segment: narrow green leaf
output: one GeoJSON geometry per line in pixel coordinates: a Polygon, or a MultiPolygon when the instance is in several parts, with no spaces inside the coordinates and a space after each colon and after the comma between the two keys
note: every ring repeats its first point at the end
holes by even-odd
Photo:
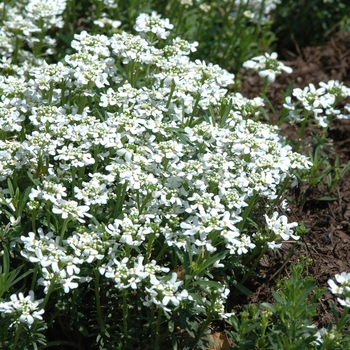
{"type": "Polygon", "coordinates": [[[279,294],[275,291],[273,290],[271,290],[271,292],[273,296],[278,303],[282,305],[285,305],[285,299],[279,294]]]}
{"type": "Polygon", "coordinates": [[[223,251],[217,254],[212,257],[209,258],[202,261],[198,264],[199,266],[200,271],[199,272],[203,271],[207,268],[213,265],[216,261],[221,260],[227,255],[227,251],[223,251]]]}
{"type": "Polygon", "coordinates": [[[14,189],[12,183],[10,179],[7,179],[7,183],[9,191],[11,198],[14,198],[15,192],[14,194],[14,189]]]}
{"type": "Polygon", "coordinates": [[[321,201],[333,201],[337,200],[337,198],[329,196],[321,196],[323,197],[319,197],[318,200],[321,201]]]}
{"type": "Polygon", "coordinates": [[[347,162],[347,163],[343,168],[340,173],[340,177],[343,177],[345,173],[349,170],[350,166],[350,161],[347,162]]]}
{"type": "Polygon", "coordinates": [[[239,291],[240,291],[247,296],[250,296],[252,293],[248,288],[241,284],[237,282],[236,281],[235,286],[239,291]]]}
{"type": "Polygon", "coordinates": [[[10,267],[9,260],[9,255],[8,250],[6,246],[4,246],[3,249],[3,274],[8,274],[9,272],[9,268],[10,267]]]}
{"type": "Polygon", "coordinates": [[[193,281],[193,285],[203,285],[217,289],[221,289],[223,286],[222,284],[218,282],[212,281],[198,280],[200,281],[193,281]]]}
{"type": "Polygon", "coordinates": [[[263,303],[262,302],[261,307],[263,307],[270,310],[274,313],[276,313],[276,310],[273,304],[269,303],[263,303]]]}

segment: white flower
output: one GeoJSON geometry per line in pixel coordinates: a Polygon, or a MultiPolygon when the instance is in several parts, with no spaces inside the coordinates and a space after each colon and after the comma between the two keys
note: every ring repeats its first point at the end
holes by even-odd
{"type": "Polygon", "coordinates": [[[252,59],[247,61],[243,63],[243,67],[255,70],[255,71],[259,72],[259,76],[262,78],[267,78],[268,82],[273,83],[277,75],[281,74],[282,70],[288,73],[292,73],[292,68],[286,66],[281,62],[277,60],[278,54],[274,52],[271,55],[266,53],[262,56],[253,57],[252,59]]]}
{"type": "Polygon", "coordinates": [[[179,294],[178,289],[183,283],[183,281],[177,281],[177,273],[173,272],[170,280],[165,281],[161,281],[157,279],[155,275],[150,275],[150,279],[151,287],[146,289],[149,295],[146,299],[146,304],[151,302],[162,307],[162,308],[168,312],[172,310],[168,307],[167,307],[170,302],[175,306],[179,305],[180,301],[189,297],[187,290],[182,290],[179,294]],[[158,299],[160,296],[161,300],[158,299]]]}
{"type": "Polygon", "coordinates": [[[158,37],[165,40],[170,33],[170,30],[174,27],[170,23],[168,19],[161,19],[161,16],[154,11],[152,11],[151,15],[144,13],[140,14],[137,18],[134,28],[137,32],[145,33],[145,34],[150,32],[154,34],[158,37]]]}
{"type": "Polygon", "coordinates": [[[334,280],[330,279],[328,280],[329,290],[334,294],[341,296],[337,298],[338,302],[343,306],[350,307],[350,273],[343,272],[340,274],[336,274],[335,277],[336,281],[340,284],[340,286],[335,283],[334,280]]]}
{"type": "Polygon", "coordinates": [[[62,28],[64,24],[61,14],[63,13],[66,7],[66,0],[29,0],[29,1],[25,8],[28,19],[33,20],[37,23],[40,23],[42,29],[47,29],[53,27],[57,27],[62,28]]]}
{"type": "Polygon", "coordinates": [[[326,334],[327,336],[328,330],[324,328],[322,328],[318,330],[314,335],[317,339],[313,342],[319,345],[322,345],[323,341],[323,338],[326,334]]]}
{"type": "Polygon", "coordinates": [[[301,101],[305,109],[312,111],[316,110],[318,113],[322,112],[322,108],[328,108],[332,107],[332,106],[335,101],[335,95],[326,92],[326,88],[323,87],[316,89],[315,85],[311,83],[303,89],[297,88],[293,90],[292,94],[300,101],[301,101]]]}
{"type": "Polygon", "coordinates": [[[85,216],[90,217],[92,217],[92,215],[88,213],[89,209],[89,206],[79,206],[77,202],[72,200],[68,200],[59,199],[54,205],[51,211],[55,214],[61,214],[62,219],[72,218],[79,221],[80,222],[84,222],[86,221],[82,218],[85,216]]]}
{"type": "Polygon", "coordinates": [[[334,280],[329,279],[327,283],[328,283],[330,291],[333,293],[331,294],[343,294],[344,288],[335,284],[334,280]]]}
{"type": "Polygon", "coordinates": [[[350,297],[346,297],[345,299],[337,298],[338,302],[343,306],[350,308],[350,297]]]}
{"type": "Polygon", "coordinates": [[[299,225],[296,222],[292,223],[288,223],[288,219],[285,215],[279,216],[278,212],[274,212],[271,218],[268,217],[267,214],[264,215],[265,217],[268,229],[269,229],[274,232],[277,236],[279,236],[284,240],[289,240],[291,236],[293,239],[298,240],[299,236],[295,235],[291,229],[299,225]]]}
{"type": "Polygon", "coordinates": [[[14,314],[18,317],[18,321],[25,323],[30,327],[34,323],[35,319],[42,320],[42,314],[44,313],[44,309],[38,309],[39,304],[42,303],[43,299],[39,300],[34,300],[34,291],[29,291],[28,296],[24,297],[23,293],[13,294],[10,297],[11,301],[7,302],[0,302],[0,312],[3,314],[14,314]]]}
{"type": "MultiPolygon", "coordinates": [[[[117,20],[113,20],[109,18],[108,18],[106,13],[101,13],[101,17],[94,21],[93,23],[97,25],[102,28],[104,28],[107,24],[107,26],[111,26],[114,29],[116,29],[121,26],[122,23],[121,22],[117,20]]],[[[113,0],[111,1],[111,5],[113,3],[117,8],[117,4],[116,3],[115,5],[113,0]]]]}
{"type": "Polygon", "coordinates": [[[74,275],[67,277],[65,270],[62,270],[60,273],[60,277],[58,281],[62,286],[64,290],[65,293],[69,293],[71,291],[69,290],[75,289],[79,287],[79,284],[73,280],[79,279],[79,277],[74,275]]]}
{"type": "Polygon", "coordinates": [[[278,244],[274,241],[270,242],[267,242],[267,245],[269,249],[274,250],[278,249],[282,247],[282,243],[278,244]]]}
{"type": "Polygon", "coordinates": [[[335,98],[347,98],[350,94],[350,88],[349,88],[343,84],[343,83],[336,80],[329,80],[327,83],[323,82],[318,83],[321,87],[326,89],[328,93],[334,95],[335,98]]]}
{"type": "Polygon", "coordinates": [[[268,82],[271,83],[275,81],[276,75],[276,71],[275,71],[271,69],[267,69],[263,70],[258,73],[261,78],[267,78],[268,82]]]}

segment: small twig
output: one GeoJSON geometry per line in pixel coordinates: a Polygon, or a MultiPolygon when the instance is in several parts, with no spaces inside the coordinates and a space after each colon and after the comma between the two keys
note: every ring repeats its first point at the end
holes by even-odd
{"type": "Polygon", "coordinates": [[[54,341],[50,342],[43,346],[38,348],[38,350],[42,350],[47,349],[51,347],[58,346],[70,346],[75,348],[78,349],[80,348],[78,344],[74,343],[74,342],[62,340],[56,340],[58,341],[54,341]]]}
{"type": "Polygon", "coordinates": [[[337,188],[338,199],[338,203],[340,210],[341,215],[342,213],[342,201],[340,193],[339,188],[337,188]]]}
{"type": "Polygon", "coordinates": [[[305,263],[306,271],[306,275],[309,276],[308,266],[309,252],[307,245],[304,239],[304,237],[301,237],[306,248],[305,253],[306,251],[306,265],[305,263]]]}
{"type": "Polygon", "coordinates": [[[335,215],[331,207],[329,201],[328,203],[328,207],[331,214],[334,219],[337,220],[335,215]]]}
{"type": "MultiPolygon", "coordinates": [[[[301,236],[301,238],[306,248],[307,255],[308,254],[310,254],[312,261],[315,261],[315,258],[314,258],[312,253],[308,246],[307,242],[305,241],[304,236],[301,236]]],[[[308,264],[306,264],[307,274],[308,276],[308,264]]]]}
{"type": "Polygon", "coordinates": [[[290,260],[293,254],[294,254],[295,244],[290,251],[286,259],[280,268],[271,276],[270,277],[268,281],[266,282],[268,283],[278,275],[284,268],[290,260]]]}
{"type": "Polygon", "coordinates": [[[300,57],[303,57],[303,55],[298,43],[297,42],[293,33],[291,33],[291,39],[295,46],[295,48],[300,57]]]}

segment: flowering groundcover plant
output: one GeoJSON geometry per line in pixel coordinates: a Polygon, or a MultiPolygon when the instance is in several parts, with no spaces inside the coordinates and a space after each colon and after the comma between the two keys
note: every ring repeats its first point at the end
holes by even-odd
{"type": "MultiPolygon", "coordinates": [[[[2,61],[0,116],[1,219],[3,224],[1,235],[3,261],[0,310],[2,316],[0,345],[14,349],[46,343],[45,335],[58,325],[64,337],[77,333],[93,342],[92,348],[130,349],[138,344],[151,348],[204,346],[206,332],[213,321],[229,318],[232,314],[227,302],[230,293],[244,276],[250,257],[256,259],[268,249],[277,249],[283,240],[299,239],[293,229],[298,225],[277,211],[285,207],[283,192],[295,178],[295,170],[308,170],[311,164],[308,158],[295,152],[278,134],[278,128],[257,121],[265,102],[260,97],[250,100],[228,90],[235,76],[219,66],[188,58],[198,45],[176,37],[167,41],[173,27],[169,21],[154,12],[140,15],[135,22],[136,35],[121,31],[109,36],[85,31],[75,35],[71,45],[75,51],[57,63],[49,63],[12,44],[12,27],[4,27],[3,36],[9,38],[2,61]]],[[[39,38],[35,37],[37,16],[21,18],[41,8],[40,18],[47,18],[48,26],[60,27],[65,1],[54,10],[45,8],[44,3],[34,1],[11,12],[11,7],[3,5],[2,10],[11,19],[21,19],[32,31],[23,30],[28,46],[41,52],[44,44],[52,43],[42,30],[39,38]]]]}

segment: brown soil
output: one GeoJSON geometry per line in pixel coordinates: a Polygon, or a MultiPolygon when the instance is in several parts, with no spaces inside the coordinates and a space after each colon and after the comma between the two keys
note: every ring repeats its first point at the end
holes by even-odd
{"type": "MultiPolygon", "coordinates": [[[[336,298],[328,290],[327,282],[330,278],[334,279],[334,275],[343,271],[350,272],[350,170],[330,192],[325,185],[310,189],[301,187],[291,191],[289,195],[295,202],[291,204],[288,214],[290,221],[303,222],[309,231],[295,246],[292,253],[293,243],[285,243],[277,255],[269,254],[263,257],[260,262],[258,273],[260,277],[255,282],[255,291],[249,300],[253,302],[273,301],[270,288],[276,288],[277,279],[289,276],[289,266],[307,258],[311,261],[306,267],[305,274],[314,276],[318,286],[327,290],[319,300],[318,317],[314,322],[320,327],[326,327],[332,316],[329,306],[330,303],[338,304],[336,298]],[[321,201],[317,199],[323,196],[335,197],[333,201],[321,201]],[[303,197],[307,199],[302,203],[303,197]]],[[[281,90],[285,90],[289,83],[294,79],[294,87],[302,88],[312,83],[317,87],[320,81],[339,80],[350,88],[350,32],[341,31],[333,35],[328,42],[321,46],[316,47],[296,48],[297,55],[288,51],[280,53],[280,57],[284,58],[284,63],[294,69],[291,75],[283,74],[270,86],[269,97],[278,114],[281,110],[282,98],[281,90]]],[[[350,158],[350,120],[340,120],[334,123],[327,136],[331,141],[332,159],[338,156],[343,166],[350,158]]],[[[254,97],[260,95],[262,84],[260,78],[255,75],[251,75],[242,83],[242,94],[248,97],[254,97]]],[[[294,139],[296,134],[290,125],[282,125],[282,134],[294,139]]]]}

